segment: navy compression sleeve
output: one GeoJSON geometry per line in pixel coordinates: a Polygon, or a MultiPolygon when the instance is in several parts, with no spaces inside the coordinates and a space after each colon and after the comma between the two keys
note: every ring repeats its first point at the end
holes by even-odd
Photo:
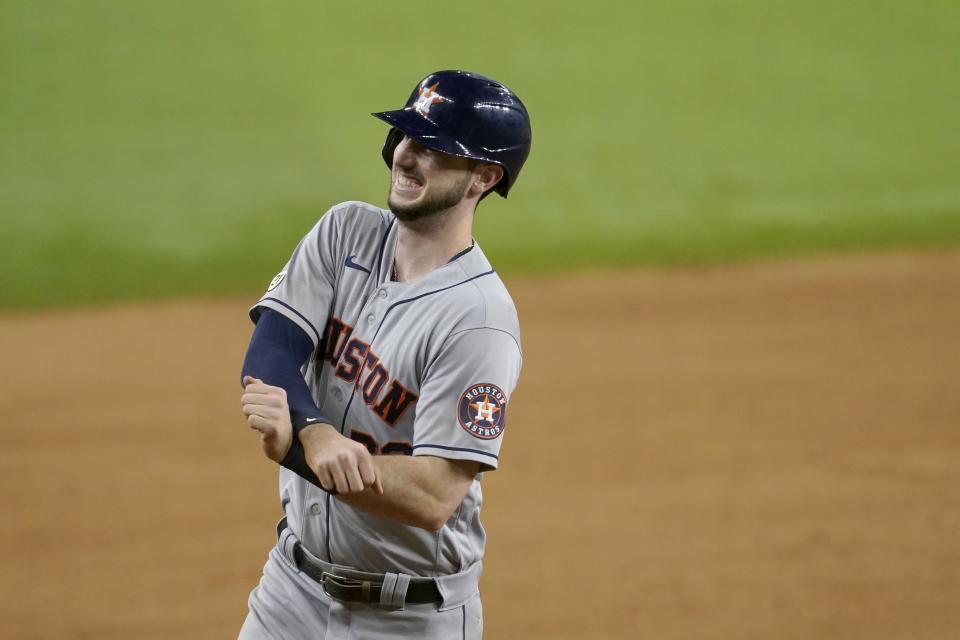
{"type": "Polygon", "coordinates": [[[257,378],[270,385],[281,387],[286,391],[293,427],[293,439],[291,447],[281,465],[290,469],[319,487],[319,480],[306,463],[304,450],[297,435],[307,425],[321,422],[330,423],[321,414],[301,373],[301,367],[314,351],[313,343],[307,334],[296,324],[281,314],[269,309],[264,309],[258,320],[247,351],[241,374],[241,380],[247,375],[257,378]]]}
{"type": "Polygon", "coordinates": [[[264,309],[258,320],[244,362],[241,377],[248,375],[259,379],[270,385],[282,387],[286,392],[294,427],[297,432],[311,422],[329,422],[322,417],[301,373],[301,367],[314,351],[313,345],[307,334],[296,324],[276,311],[264,309]]]}

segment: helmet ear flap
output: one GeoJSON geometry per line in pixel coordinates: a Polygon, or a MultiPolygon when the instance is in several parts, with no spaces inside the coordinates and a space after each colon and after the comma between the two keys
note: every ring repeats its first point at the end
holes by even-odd
{"type": "Polygon", "coordinates": [[[393,155],[396,148],[402,140],[404,135],[398,128],[391,128],[387,135],[382,151],[382,156],[389,169],[392,168],[393,155]]]}

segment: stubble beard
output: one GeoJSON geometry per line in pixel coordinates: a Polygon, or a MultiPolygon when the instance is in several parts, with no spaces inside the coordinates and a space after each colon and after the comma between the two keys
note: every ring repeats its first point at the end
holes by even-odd
{"type": "Polygon", "coordinates": [[[394,201],[392,193],[392,182],[388,198],[388,205],[393,214],[402,222],[411,222],[418,221],[450,209],[458,204],[464,197],[469,187],[472,177],[469,173],[443,193],[434,194],[418,202],[410,204],[401,204],[394,201]]]}

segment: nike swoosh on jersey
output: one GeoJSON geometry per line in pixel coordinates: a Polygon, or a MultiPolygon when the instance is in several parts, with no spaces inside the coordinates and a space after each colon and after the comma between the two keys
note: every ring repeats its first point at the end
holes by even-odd
{"type": "Polygon", "coordinates": [[[369,269],[353,261],[354,255],[350,255],[352,256],[348,256],[345,262],[345,266],[358,270],[360,270],[369,274],[372,272],[369,269]]]}

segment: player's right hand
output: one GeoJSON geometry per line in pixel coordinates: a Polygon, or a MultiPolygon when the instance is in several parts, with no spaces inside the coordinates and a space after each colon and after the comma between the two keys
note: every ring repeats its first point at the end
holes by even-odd
{"type": "Polygon", "coordinates": [[[260,380],[247,375],[243,379],[244,390],[241,399],[241,406],[250,427],[260,433],[261,445],[265,455],[275,462],[280,463],[287,454],[293,437],[285,389],[265,384],[260,380]]]}
{"type": "Polygon", "coordinates": [[[370,488],[378,494],[383,495],[382,483],[372,456],[364,445],[342,435],[328,424],[309,425],[301,430],[299,436],[304,448],[307,463],[317,476],[323,488],[327,490],[336,489],[338,494],[358,493],[370,488]]]}

